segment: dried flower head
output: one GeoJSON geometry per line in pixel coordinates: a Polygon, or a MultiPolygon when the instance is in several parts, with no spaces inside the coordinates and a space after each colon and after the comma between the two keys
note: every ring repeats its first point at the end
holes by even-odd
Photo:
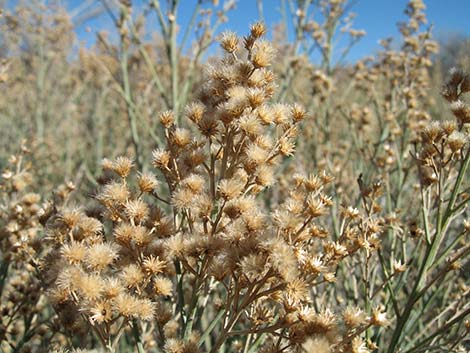
{"type": "Polygon", "coordinates": [[[238,50],[239,39],[235,33],[231,32],[224,32],[220,41],[220,44],[223,49],[229,53],[234,53],[238,50]]]}

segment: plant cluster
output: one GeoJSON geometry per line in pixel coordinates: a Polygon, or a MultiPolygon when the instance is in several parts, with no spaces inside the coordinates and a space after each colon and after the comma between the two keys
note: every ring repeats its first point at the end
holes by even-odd
{"type": "MultiPolygon", "coordinates": [[[[24,115],[8,132],[5,153],[0,154],[0,350],[10,353],[45,352],[268,353],[467,352],[470,344],[469,268],[470,136],[470,75],[463,69],[451,69],[438,98],[432,57],[439,49],[426,25],[423,1],[411,0],[405,10],[407,21],[399,24],[401,47],[385,39],[378,54],[349,66],[343,63],[349,51],[365,33],[352,27],[351,1],[285,1],[285,24],[275,30],[273,44],[265,39],[267,29],[261,21],[253,24],[244,38],[228,30],[219,37],[221,55],[202,66],[202,58],[235,2],[197,1],[190,23],[180,28],[178,17],[179,0],[163,1],[149,1],[142,17],[128,0],[113,7],[104,2],[118,33],[117,44],[100,32],[95,49],[80,49],[76,60],[71,57],[72,19],[64,12],[50,11],[34,2],[2,16],[0,25],[9,29],[1,51],[8,59],[0,63],[0,84],[13,93],[0,97],[1,116],[24,115]],[[36,138],[30,150],[24,146],[7,159],[13,141],[26,129],[36,138]],[[150,12],[155,14],[160,31],[152,44],[145,40],[146,16],[150,12]],[[190,54],[186,53],[192,28],[197,28],[190,54]],[[321,55],[319,65],[313,62],[314,53],[321,55]],[[179,27],[182,31],[182,43],[176,41],[179,27]],[[289,28],[293,29],[294,41],[288,41],[289,28]],[[347,45],[341,50],[334,45],[343,41],[347,45]],[[63,179],[74,180],[57,186],[63,179]]],[[[256,1],[261,19],[263,1],[256,1]]]]}

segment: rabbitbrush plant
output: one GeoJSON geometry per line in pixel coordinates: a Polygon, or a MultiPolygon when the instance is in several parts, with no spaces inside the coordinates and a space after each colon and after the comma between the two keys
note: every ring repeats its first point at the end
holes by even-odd
{"type": "Polygon", "coordinates": [[[333,178],[322,172],[317,175],[294,175],[286,199],[267,210],[260,196],[267,187],[276,185],[278,176],[276,169],[283,158],[293,155],[299,124],[307,116],[302,107],[267,102],[275,90],[273,73],[268,69],[274,54],[271,44],[261,39],[266,29],[259,23],[252,26],[250,34],[242,40],[229,31],[222,36],[221,45],[227,55],[206,70],[206,79],[198,100],[185,108],[184,117],[193,123],[186,128],[175,126],[175,113],[168,111],[160,114],[160,121],[165,131],[166,145],[154,151],[153,162],[157,175],[147,172],[135,175],[133,161],[125,157],[103,161],[106,183],[96,196],[99,208],[61,208],[50,216],[46,226],[47,239],[51,246],[51,254],[44,260],[53,306],[70,332],[86,328],[106,350],[118,350],[125,335],[141,351],[186,352],[236,350],[273,352],[286,350],[357,351],[366,347],[362,333],[371,328],[384,326],[388,322],[380,308],[373,308],[368,312],[352,307],[340,312],[325,301],[317,307],[310,296],[315,287],[319,292],[335,282],[335,267],[361,249],[361,238],[366,236],[377,242],[376,227],[363,234],[353,232],[354,222],[344,228],[352,233],[334,241],[326,230],[316,220],[325,215],[331,203],[326,191],[333,178]]]}
{"type": "MultiPolygon", "coordinates": [[[[336,107],[334,97],[326,90],[308,113],[301,105],[279,102],[282,97],[296,96],[290,89],[296,78],[293,72],[279,80],[271,70],[276,51],[264,38],[266,28],[256,22],[244,39],[226,31],[220,39],[224,57],[209,61],[198,84],[197,99],[188,105],[170,104],[158,117],[158,143],[152,153],[135,133],[127,142],[134,154],[133,159],[123,156],[103,160],[99,185],[93,194],[74,198],[72,184],[60,187],[46,204],[27,189],[35,190],[33,168],[23,162],[26,149],[13,159],[1,179],[2,194],[0,219],[1,271],[1,350],[7,352],[83,351],[184,353],[207,352],[277,353],[282,352],[356,353],[375,352],[465,352],[468,347],[469,290],[464,269],[469,257],[468,181],[470,111],[464,97],[470,89],[470,75],[453,69],[442,93],[455,117],[450,121],[434,121],[423,112],[427,83],[426,67],[435,48],[427,33],[416,32],[423,18],[421,1],[410,1],[409,22],[401,27],[409,43],[399,52],[386,47],[378,62],[357,64],[353,85],[377,89],[373,98],[360,102],[363,116],[357,119],[356,106],[336,107]],[[350,128],[367,120],[369,127],[342,135],[354,152],[338,179],[332,158],[348,157],[334,138],[342,123],[329,118],[351,113],[350,128]],[[310,140],[303,147],[316,146],[326,154],[310,173],[308,150],[295,151],[307,136],[310,140]],[[372,156],[361,146],[375,140],[372,156]],[[314,129],[329,121],[328,134],[314,129]],[[318,116],[317,104],[327,104],[318,116]],[[152,164],[143,162],[151,153],[152,164]]],[[[123,79],[120,88],[129,125],[138,123],[138,101],[126,79],[131,39],[136,40],[127,3],[122,1],[121,36],[120,69],[123,79]]],[[[324,29],[333,31],[346,3],[337,0],[320,4],[330,14],[324,29]]],[[[329,81],[337,68],[325,55],[322,80],[329,81]]],[[[166,92],[167,100],[176,102],[177,77],[172,77],[171,93],[166,92]]],[[[327,41],[321,49],[328,54],[327,41]]]]}

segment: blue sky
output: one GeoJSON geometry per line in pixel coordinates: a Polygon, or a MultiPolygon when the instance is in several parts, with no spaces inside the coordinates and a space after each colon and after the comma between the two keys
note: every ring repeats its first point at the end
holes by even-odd
{"type": "MultiPolygon", "coordinates": [[[[378,40],[383,38],[397,36],[396,22],[405,19],[403,11],[408,1],[404,0],[357,0],[352,10],[358,15],[354,21],[354,28],[366,30],[367,34],[350,54],[349,59],[353,61],[370,54],[379,49],[378,40]]],[[[455,33],[462,33],[470,36],[470,0],[425,0],[427,16],[430,24],[433,24],[433,32],[436,37],[443,37],[455,33]]],[[[230,29],[241,34],[246,33],[249,25],[258,19],[258,13],[256,7],[256,0],[238,0],[237,8],[230,13],[228,23],[220,29],[230,29]]],[[[98,17],[87,21],[76,28],[80,41],[89,47],[94,41],[96,31],[107,29],[112,32],[112,25],[108,15],[104,13],[98,17]]],[[[265,21],[270,28],[281,20],[280,9],[281,0],[263,0],[265,21]]],[[[179,16],[181,23],[185,23],[189,18],[195,0],[181,0],[179,16]]],[[[68,9],[75,9],[86,2],[77,0],[61,0],[68,9]]],[[[149,0],[133,0],[137,8],[149,0]]],[[[91,1],[97,9],[100,5],[100,0],[91,1]]],[[[157,25],[155,23],[149,23],[150,28],[157,25]]],[[[163,4],[167,0],[160,0],[163,4]]]]}

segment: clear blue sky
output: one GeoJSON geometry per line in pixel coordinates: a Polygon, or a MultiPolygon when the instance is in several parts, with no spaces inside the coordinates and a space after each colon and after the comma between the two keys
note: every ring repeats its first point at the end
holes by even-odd
{"type": "MultiPolygon", "coordinates": [[[[403,12],[408,0],[357,0],[352,10],[358,15],[354,21],[354,28],[366,30],[367,34],[350,54],[349,59],[354,60],[371,54],[379,48],[377,43],[379,39],[397,36],[396,22],[405,19],[403,12]]],[[[463,33],[470,36],[470,0],[425,0],[427,16],[430,24],[434,26],[433,32],[436,37],[442,37],[454,33],[463,33]]],[[[256,0],[238,0],[237,8],[230,13],[228,23],[222,29],[230,29],[241,34],[246,33],[249,25],[258,19],[258,13],[256,9],[256,0]]],[[[112,32],[112,25],[108,15],[104,13],[98,17],[87,21],[77,27],[78,38],[89,47],[94,41],[94,31],[108,29],[112,32]],[[92,32],[86,32],[87,27],[92,32]]],[[[266,24],[270,27],[281,20],[279,8],[282,0],[264,0],[264,13],[266,24]]],[[[180,20],[183,24],[188,20],[195,0],[181,0],[180,11],[180,20]]],[[[70,9],[74,9],[86,2],[77,0],[62,0],[62,3],[70,9]]],[[[134,0],[133,2],[137,8],[149,0],[134,0]]],[[[96,9],[100,6],[100,0],[93,0],[96,9]]],[[[161,3],[166,3],[166,0],[161,0],[161,3]]],[[[156,22],[151,24],[156,26],[156,22]]]]}

